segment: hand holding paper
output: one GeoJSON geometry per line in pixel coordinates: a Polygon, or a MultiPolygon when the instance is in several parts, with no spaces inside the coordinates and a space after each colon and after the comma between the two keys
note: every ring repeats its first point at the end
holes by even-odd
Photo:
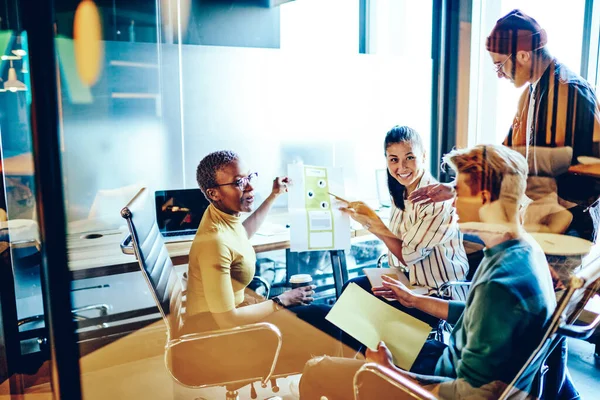
{"type": "Polygon", "coordinates": [[[348,201],[330,192],[329,194],[339,201],[346,204],[346,206],[339,207],[339,210],[348,215],[374,234],[393,237],[396,237],[387,227],[374,210],[370,208],[367,204],[361,201],[348,201]]]}
{"type": "Polygon", "coordinates": [[[393,356],[394,364],[403,369],[409,370],[421,349],[431,330],[429,325],[377,299],[357,285],[352,283],[345,290],[327,316],[326,319],[334,324],[368,347],[373,350],[377,349],[381,341],[385,342],[393,356]]]}
{"type": "Polygon", "coordinates": [[[373,293],[377,296],[388,298],[392,298],[400,302],[404,307],[414,308],[416,302],[417,296],[401,282],[386,275],[382,275],[382,286],[372,288],[373,293]]]}
{"type": "Polygon", "coordinates": [[[404,273],[400,272],[395,268],[364,268],[363,271],[369,280],[373,289],[377,288],[378,289],[390,291],[389,298],[387,294],[377,294],[374,289],[373,293],[386,299],[387,300],[396,300],[396,297],[391,292],[392,289],[388,288],[383,288],[384,276],[390,277],[395,281],[400,283],[408,290],[415,294],[420,294],[427,295],[429,291],[428,287],[416,286],[412,286],[404,273]]]}
{"type": "Polygon", "coordinates": [[[369,349],[366,350],[365,355],[368,362],[373,362],[385,367],[389,368],[393,370],[395,369],[393,362],[393,358],[392,354],[383,341],[380,341],[376,350],[376,351],[369,349]]]}

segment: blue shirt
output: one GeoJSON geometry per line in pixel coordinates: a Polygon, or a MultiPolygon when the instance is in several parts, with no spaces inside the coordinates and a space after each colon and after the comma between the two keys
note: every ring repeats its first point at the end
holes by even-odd
{"type": "MultiPolygon", "coordinates": [[[[465,381],[471,386],[476,388],[488,383],[498,381],[509,384],[536,347],[556,306],[556,302],[548,266],[544,255],[539,247],[533,246],[524,239],[514,239],[484,250],[484,257],[474,277],[466,303],[454,301],[450,302],[448,322],[455,323],[448,347],[437,362],[435,374],[465,381]]],[[[455,380],[440,385],[441,398],[454,398],[460,381],[455,380]]],[[[531,367],[523,380],[522,390],[529,391],[536,369],[531,367]]]]}

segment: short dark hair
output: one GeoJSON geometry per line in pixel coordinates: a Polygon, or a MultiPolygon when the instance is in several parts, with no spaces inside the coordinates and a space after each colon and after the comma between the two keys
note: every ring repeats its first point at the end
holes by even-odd
{"type": "Polygon", "coordinates": [[[216,176],[217,171],[221,169],[235,161],[239,160],[238,154],[229,150],[223,150],[210,153],[203,158],[198,165],[196,173],[196,177],[198,184],[204,195],[208,198],[206,193],[207,189],[215,187],[217,185],[216,176]]]}
{"type": "MultiPolygon", "coordinates": [[[[417,147],[423,152],[424,149],[421,137],[416,130],[407,126],[401,126],[397,125],[387,132],[384,142],[384,156],[388,147],[394,144],[408,142],[417,147]]],[[[398,182],[390,173],[388,168],[387,173],[387,180],[389,192],[395,206],[403,210],[405,209],[404,198],[404,194],[406,190],[406,187],[398,182]]]]}

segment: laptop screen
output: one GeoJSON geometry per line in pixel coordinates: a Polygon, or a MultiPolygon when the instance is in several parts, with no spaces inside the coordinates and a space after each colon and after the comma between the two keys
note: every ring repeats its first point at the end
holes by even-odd
{"type": "Polygon", "coordinates": [[[195,233],[198,227],[202,217],[209,204],[209,203],[199,188],[197,189],[183,189],[159,191],[155,191],[156,218],[159,229],[163,235],[168,234],[179,234],[183,235],[195,233]]]}

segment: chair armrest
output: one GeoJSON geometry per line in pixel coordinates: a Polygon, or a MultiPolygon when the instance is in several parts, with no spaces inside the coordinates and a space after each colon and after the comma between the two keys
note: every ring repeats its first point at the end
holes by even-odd
{"type": "Polygon", "coordinates": [[[78,313],[88,311],[95,310],[99,311],[100,316],[107,316],[111,306],[107,304],[94,304],[72,309],[71,312],[75,320],[84,320],[89,318],[84,316],[78,315],[78,313]]]}
{"type": "MultiPolygon", "coordinates": [[[[433,394],[422,387],[415,382],[401,375],[394,371],[375,363],[366,363],[355,373],[353,381],[354,393],[354,399],[357,400],[360,398],[360,392],[368,387],[361,384],[361,379],[369,373],[380,379],[390,384],[407,397],[426,400],[434,400],[438,399],[433,394]]],[[[377,391],[368,394],[369,398],[374,398],[378,397],[377,391]]],[[[397,397],[405,398],[399,392],[397,397]]]]}
{"type": "Polygon", "coordinates": [[[26,324],[34,322],[44,321],[45,320],[44,315],[40,314],[41,315],[36,315],[28,317],[18,320],[17,326],[19,327],[26,324]]]}
{"type": "Polygon", "coordinates": [[[135,255],[135,252],[132,245],[132,239],[130,233],[123,241],[120,245],[121,250],[123,254],[130,255],[135,255]]]}
{"type": "Polygon", "coordinates": [[[600,315],[597,315],[595,319],[591,323],[587,325],[570,325],[560,326],[557,333],[561,335],[570,337],[578,339],[585,339],[589,338],[600,324],[600,315]]]}
{"type": "Polygon", "coordinates": [[[384,262],[387,261],[388,257],[388,253],[383,253],[385,254],[380,255],[377,260],[376,267],[378,268],[382,268],[384,262]]]}
{"type": "MultiPolygon", "coordinates": [[[[264,389],[267,385],[267,382],[271,379],[279,356],[282,344],[282,336],[280,330],[274,324],[262,322],[226,329],[182,335],[176,339],[172,339],[167,342],[166,347],[168,349],[183,343],[199,340],[238,334],[262,330],[273,333],[277,337],[278,343],[268,375],[261,380],[261,384],[264,389]]],[[[166,363],[167,352],[165,352],[165,361],[166,363]]]]}
{"type": "Polygon", "coordinates": [[[449,295],[448,291],[453,287],[470,287],[472,282],[468,281],[448,281],[450,282],[446,282],[439,287],[437,291],[438,296],[443,297],[449,297],[449,295]]]}

